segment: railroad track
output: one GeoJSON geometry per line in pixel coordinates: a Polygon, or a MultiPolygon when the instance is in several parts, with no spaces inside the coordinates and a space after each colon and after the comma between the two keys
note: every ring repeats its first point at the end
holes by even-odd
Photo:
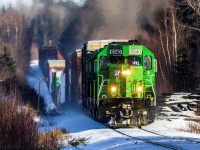
{"type": "Polygon", "coordinates": [[[143,138],[132,136],[122,132],[117,129],[110,128],[116,132],[118,132],[120,134],[128,137],[131,138],[142,141],[146,143],[148,143],[158,146],[165,148],[167,148],[173,150],[181,150],[179,148],[169,145],[155,141],[143,138]]]}
{"type": "Polygon", "coordinates": [[[200,144],[200,141],[195,141],[183,138],[170,136],[165,135],[155,132],[145,129],[141,128],[141,130],[151,133],[157,135],[164,137],[170,138],[176,140],[189,142],[195,144],[200,144]]]}
{"type": "MultiPolygon", "coordinates": [[[[183,148],[172,146],[174,145],[171,145],[157,141],[148,139],[147,138],[139,137],[134,136],[123,132],[124,131],[120,131],[120,129],[118,129],[110,128],[113,130],[116,132],[117,132],[122,135],[126,136],[130,138],[142,141],[146,143],[152,144],[158,146],[169,149],[174,150],[179,150],[183,148]]],[[[167,138],[175,140],[177,140],[177,142],[180,141],[191,142],[189,143],[196,144],[200,144],[200,141],[195,141],[182,138],[177,137],[173,137],[164,135],[148,130],[144,129],[139,129],[144,131],[147,132],[148,132],[152,134],[167,138]]]]}
{"type": "MultiPolygon", "coordinates": [[[[116,129],[118,128],[109,127],[108,125],[105,125],[109,128],[122,135],[126,136],[130,138],[139,140],[144,142],[147,143],[159,146],[165,148],[171,149],[174,150],[180,150],[184,148],[180,147],[177,147],[169,144],[163,143],[159,141],[155,141],[154,139],[154,141],[146,138],[130,135],[119,130],[121,128],[116,129]]],[[[161,137],[164,137],[170,139],[176,140],[178,142],[182,141],[183,143],[183,141],[188,142],[194,144],[200,144],[200,141],[196,141],[183,138],[179,137],[176,137],[164,135],[159,133],[155,132],[145,129],[141,128],[137,128],[140,130],[151,133],[152,134],[157,135],[161,137]]],[[[96,118],[94,119],[98,121],[96,118]]],[[[92,117],[92,114],[91,115],[92,117]]]]}

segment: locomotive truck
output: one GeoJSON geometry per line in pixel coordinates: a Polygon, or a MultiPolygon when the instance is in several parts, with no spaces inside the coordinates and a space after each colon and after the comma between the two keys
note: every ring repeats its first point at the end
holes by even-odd
{"type": "Polygon", "coordinates": [[[153,52],[143,45],[138,44],[136,41],[120,40],[100,40],[98,41],[89,41],[84,45],[83,49],[73,52],[66,60],[66,97],[72,101],[76,100],[77,104],[82,103],[84,110],[88,111],[94,118],[111,126],[137,126],[146,125],[154,121],[155,116],[156,98],[156,89],[155,85],[157,68],[157,62],[153,52]]]}

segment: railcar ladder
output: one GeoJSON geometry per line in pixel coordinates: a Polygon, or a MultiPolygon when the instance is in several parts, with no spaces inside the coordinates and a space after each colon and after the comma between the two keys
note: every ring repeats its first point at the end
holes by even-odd
{"type": "Polygon", "coordinates": [[[103,76],[104,75],[98,75],[103,78],[102,79],[99,90],[97,98],[99,102],[99,97],[102,92],[106,92],[107,91],[102,91],[103,86],[104,87],[107,87],[109,85],[104,85],[104,82],[108,82],[108,80],[106,78],[104,81],[103,76]]]}
{"type": "MultiPolygon", "coordinates": [[[[155,104],[156,102],[156,95],[153,83],[152,84],[152,79],[150,75],[150,80],[145,80],[150,82],[150,86],[151,86],[155,100],[155,104]]],[[[149,86],[149,85],[145,85],[144,83],[144,86],[149,86]]]]}

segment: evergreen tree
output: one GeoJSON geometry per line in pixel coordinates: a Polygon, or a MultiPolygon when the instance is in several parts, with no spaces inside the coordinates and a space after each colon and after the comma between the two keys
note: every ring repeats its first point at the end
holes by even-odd
{"type": "Polygon", "coordinates": [[[4,47],[4,53],[2,54],[0,54],[0,71],[1,69],[0,74],[1,80],[2,80],[16,76],[16,63],[12,57],[11,56],[9,52],[8,54],[8,50],[7,47],[4,47]]]}

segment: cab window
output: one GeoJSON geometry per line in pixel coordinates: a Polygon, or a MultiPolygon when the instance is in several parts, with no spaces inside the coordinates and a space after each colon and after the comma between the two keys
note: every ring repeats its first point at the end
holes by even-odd
{"type": "Polygon", "coordinates": [[[98,72],[97,71],[97,66],[98,68],[97,63],[97,59],[95,59],[94,62],[94,73],[98,72]]]}
{"type": "Polygon", "coordinates": [[[107,68],[107,57],[106,56],[102,56],[101,58],[100,56],[100,69],[102,70],[106,70],[107,68]]]}
{"type": "Polygon", "coordinates": [[[113,64],[124,64],[125,61],[124,56],[111,56],[110,59],[110,63],[113,64]]]}
{"type": "Polygon", "coordinates": [[[150,56],[145,56],[144,59],[144,67],[147,71],[148,70],[152,69],[152,57],[150,56]]]}
{"type": "Polygon", "coordinates": [[[128,64],[131,65],[136,66],[140,66],[141,64],[141,57],[139,56],[130,56],[132,57],[128,57],[128,64]]]}

